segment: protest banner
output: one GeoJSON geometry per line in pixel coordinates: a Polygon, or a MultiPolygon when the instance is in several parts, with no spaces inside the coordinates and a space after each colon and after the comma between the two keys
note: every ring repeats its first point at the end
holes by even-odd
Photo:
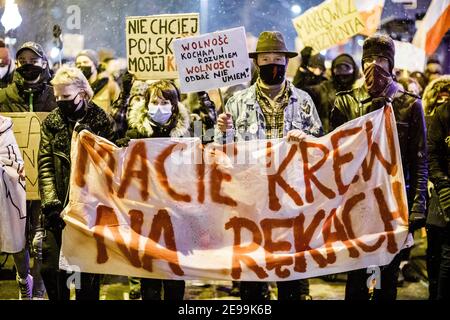
{"type": "Polygon", "coordinates": [[[137,79],[146,80],[173,79],[178,78],[177,68],[175,62],[173,50],[173,43],[174,39],[196,35],[199,33],[199,13],[190,13],[188,14],[180,14],[145,16],[131,16],[126,18],[126,43],[128,66],[128,71],[136,76],[137,79]]]}
{"type": "Polygon", "coordinates": [[[395,46],[395,59],[394,57],[395,64],[395,68],[402,70],[407,70],[411,72],[417,71],[424,72],[426,60],[426,55],[424,50],[413,45],[414,44],[394,40],[395,46]]]}
{"type": "Polygon", "coordinates": [[[366,1],[362,0],[327,0],[321,4],[310,9],[298,17],[292,20],[295,28],[302,43],[302,48],[306,46],[312,47],[314,52],[316,53],[339,44],[343,44],[354,35],[358,34],[371,35],[376,31],[380,21],[382,7],[384,4],[384,0],[370,0],[366,1]]]}
{"type": "Polygon", "coordinates": [[[234,85],[247,82],[251,80],[250,62],[247,49],[246,40],[246,36],[244,27],[235,28],[188,38],[178,39],[174,41],[174,51],[178,69],[180,84],[180,89],[182,93],[205,91],[211,89],[234,85]]]}
{"type": "Polygon", "coordinates": [[[190,279],[212,279],[252,281],[283,281],[343,272],[373,265],[387,265],[402,248],[411,245],[408,235],[408,208],[397,132],[392,107],[387,107],[348,122],[322,138],[309,137],[300,142],[290,142],[284,139],[246,141],[228,145],[209,144],[203,147],[198,138],[132,140],[127,148],[119,148],[108,141],[85,131],[74,137],[71,154],[72,166],[70,201],[63,214],[66,226],[63,232],[61,268],[66,269],[76,266],[85,272],[155,278],[190,279]]]}
{"type": "Polygon", "coordinates": [[[13,128],[14,134],[25,164],[26,184],[26,192],[27,200],[40,200],[38,184],[38,156],[41,133],[40,131],[42,122],[46,117],[49,114],[45,112],[18,112],[16,113],[0,113],[3,116],[11,118],[13,122],[13,128]]]}

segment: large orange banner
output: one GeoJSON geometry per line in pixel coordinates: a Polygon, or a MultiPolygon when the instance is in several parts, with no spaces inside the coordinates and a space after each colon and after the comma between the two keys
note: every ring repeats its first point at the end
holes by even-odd
{"type": "Polygon", "coordinates": [[[121,148],[86,131],[74,137],[72,145],[72,168],[70,202],[65,209],[61,267],[75,266],[86,272],[156,278],[279,281],[313,277],[371,266],[388,264],[399,250],[409,245],[407,220],[408,212],[403,173],[394,117],[391,108],[385,108],[349,122],[323,137],[294,142],[281,139],[242,142],[225,146],[212,144],[204,147],[197,138],[132,140],[127,148],[121,148]]]}

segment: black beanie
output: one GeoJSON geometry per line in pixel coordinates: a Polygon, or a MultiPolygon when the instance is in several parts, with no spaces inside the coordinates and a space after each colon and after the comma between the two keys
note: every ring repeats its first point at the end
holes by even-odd
{"type": "Polygon", "coordinates": [[[364,40],[363,49],[362,60],[370,57],[375,55],[385,57],[389,62],[391,72],[394,67],[395,46],[392,38],[387,35],[381,34],[376,34],[364,40]]]}

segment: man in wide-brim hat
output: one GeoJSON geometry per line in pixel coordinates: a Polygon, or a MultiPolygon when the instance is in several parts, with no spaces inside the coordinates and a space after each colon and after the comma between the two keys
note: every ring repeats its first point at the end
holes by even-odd
{"type": "MultiPolygon", "coordinates": [[[[282,34],[277,31],[265,31],[260,34],[255,52],[249,53],[249,57],[253,59],[259,75],[255,83],[248,88],[237,92],[230,98],[225,106],[223,114],[219,115],[215,135],[215,141],[219,143],[229,143],[235,141],[244,141],[258,139],[270,139],[286,137],[293,140],[299,140],[305,138],[307,134],[317,136],[322,135],[322,125],[313,101],[307,93],[294,87],[286,78],[286,70],[289,58],[297,56],[296,52],[288,51],[282,34]]],[[[278,282],[278,299],[283,300],[309,299],[307,279],[292,281],[278,282]]],[[[268,286],[265,282],[241,282],[240,291],[242,300],[269,299],[268,286]]]]}

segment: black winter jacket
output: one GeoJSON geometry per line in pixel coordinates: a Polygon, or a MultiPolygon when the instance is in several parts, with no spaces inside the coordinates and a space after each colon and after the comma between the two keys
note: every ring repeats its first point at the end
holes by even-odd
{"type": "MultiPolygon", "coordinates": [[[[427,152],[427,146],[426,141],[427,133],[421,101],[417,96],[406,92],[395,89],[395,93],[392,103],[397,126],[403,168],[407,191],[408,201],[410,212],[417,212],[425,214],[426,210],[427,184],[428,175],[427,152]]],[[[364,86],[356,88],[338,93],[334,106],[331,112],[331,127],[335,128],[350,120],[351,120],[380,108],[373,105],[367,90],[364,86]]],[[[396,87],[401,88],[398,84],[396,87]]]]}
{"type": "MultiPolygon", "coordinates": [[[[40,147],[38,158],[38,167],[39,188],[41,196],[42,208],[44,215],[53,210],[62,210],[68,202],[69,187],[71,164],[70,158],[71,138],[74,127],[74,123],[69,121],[61,112],[58,107],[46,117],[42,124],[40,147]]],[[[102,109],[94,104],[90,103],[88,107],[86,115],[78,122],[89,127],[93,133],[109,140],[113,141],[115,133],[114,130],[114,120],[102,109]]]]}

